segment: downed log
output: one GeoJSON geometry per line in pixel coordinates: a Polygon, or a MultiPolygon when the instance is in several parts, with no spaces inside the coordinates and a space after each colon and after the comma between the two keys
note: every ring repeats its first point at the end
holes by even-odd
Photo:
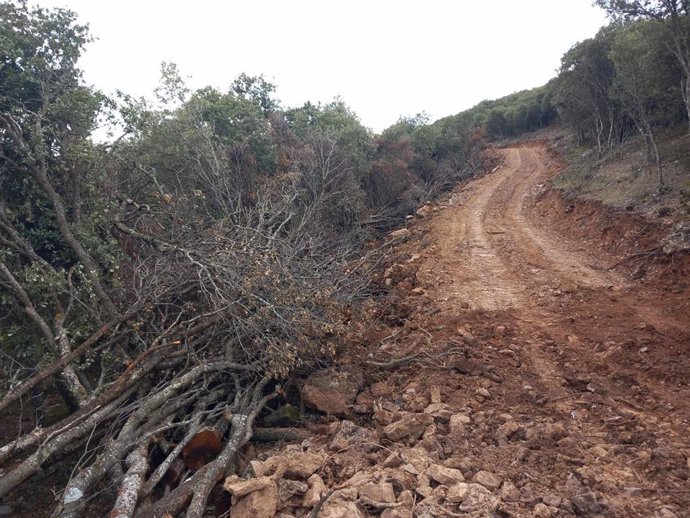
{"type": "MultiPolygon", "coordinates": [[[[91,514],[90,502],[109,506],[112,517],[176,515],[183,512],[191,518],[204,515],[209,495],[220,479],[234,471],[239,450],[249,441],[303,440],[309,434],[296,428],[254,429],[254,421],[273,394],[268,382],[287,380],[298,366],[303,371],[330,359],[341,332],[341,294],[363,281],[343,275],[346,252],[338,247],[323,247],[319,240],[287,239],[275,230],[286,227],[253,214],[245,220],[195,220],[189,228],[163,214],[158,222],[150,212],[133,212],[126,202],[114,230],[142,243],[136,254],[122,259],[121,269],[101,284],[114,306],[110,309],[86,304],[92,285],[82,279],[56,287],[55,302],[48,303],[41,318],[54,319],[53,337],[72,337],[75,346],[65,343],[59,354],[10,373],[0,408],[26,404],[24,397],[31,392],[52,390],[52,379],[61,377],[67,368],[73,370],[85,390],[76,410],[52,425],[25,430],[0,446],[0,497],[6,496],[28,480],[35,481],[52,464],[71,474],[52,513],[57,518],[74,518],[91,514]],[[107,486],[116,488],[117,495],[101,490],[107,486]]],[[[85,268],[83,259],[75,268],[85,268]]]]}
{"type": "Polygon", "coordinates": [[[148,466],[147,458],[148,450],[148,444],[145,442],[130,453],[126,461],[129,467],[120,486],[120,490],[115,503],[109,515],[109,518],[131,518],[134,512],[148,466]]]}
{"type": "Polygon", "coordinates": [[[103,325],[85,340],[70,353],[61,357],[58,361],[54,362],[30,378],[24,381],[6,393],[0,400],[0,412],[4,411],[8,406],[42,382],[59,372],[76,359],[90,349],[104,336],[112,329],[136,316],[140,312],[134,311],[112,319],[103,325]]]}
{"type": "Polygon", "coordinates": [[[222,450],[222,445],[217,433],[212,428],[206,428],[197,433],[182,450],[183,458],[186,465],[189,469],[196,471],[216,457],[222,450]]]}

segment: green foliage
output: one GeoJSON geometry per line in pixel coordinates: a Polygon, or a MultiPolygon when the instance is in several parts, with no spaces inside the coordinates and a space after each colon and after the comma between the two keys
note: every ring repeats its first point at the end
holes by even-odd
{"type": "Polygon", "coordinates": [[[612,95],[624,105],[634,104],[639,105],[636,109],[643,109],[652,118],[653,125],[666,125],[680,122],[682,115],[682,98],[678,89],[681,82],[679,72],[675,66],[673,55],[665,44],[665,36],[662,25],[652,22],[640,21],[627,26],[616,33],[610,51],[610,57],[615,67],[612,95]]]}
{"type": "Polygon", "coordinates": [[[117,351],[91,351],[74,363],[83,384],[111,381],[130,355],[137,356],[169,325],[168,314],[195,319],[198,311],[222,315],[245,348],[242,353],[266,358],[268,371],[281,377],[317,358],[332,356],[339,332],[339,302],[350,278],[341,279],[345,259],[374,228],[385,231],[401,223],[420,203],[477,170],[484,137],[472,118],[462,114],[431,124],[425,113],[403,119],[376,137],[341,99],[282,110],[272,82],[242,74],[225,90],[209,87],[191,91],[175,63],[162,63],[160,84],[153,100],[119,94],[111,100],[85,86],[76,63],[90,36],[71,11],[34,8],[23,2],[0,3],[0,243],[0,308],[5,316],[0,347],[10,358],[3,382],[26,375],[17,362],[35,367],[51,362],[111,318],[137,305],[158,312],[148,320],[142,315],[122,336],[117,351]],[[99,116],[119,121],[124,134],[109,144],[95,145],[89,138],[99,116]]]}
{"type": "Polygon", "coordinates": [[[688,14],[689,6],[687,0],[595,0],[596,4],[607,11],[615,20],[657,19],[665,19],[683,16],[688,14]]]}
{"type": "Polygon", "coordinates": [[[370,207],[391,208],[396,218],[403,217],[428,198],[453,186],[459,181],[473,174],[481,165],[481,152],[485,145],[484,134],[474,117],[475,113],[471,110],[429,124],[427,115],[422,113],[412,117],[401,118],[397,123],[387,129],[376,139],[377,149],[370,176],[366,180],[365,190],[368,194],[370,207]]]}
{"type": "Polygon", "coordinates": [[[0,278],[0,288],[13,296],[3,298],[0,305],[8,320],[8,329],[21,330],[4,337],[3,343],[24,361],[49,361],[57,352],[35,323],[39,319],[49,322],[67,306],[71,306],[72,337],[93,326],[92,315],[99,313],[87,306],[93,302],[93,280],[98,279],[107,285],[112,282],[118,251],[102,212],[109,202],[103,180],[94,164],[97,153],[89,138],[105,98],[83,84],[77,62],[85,44],[91,40],[86,26],[76,24],[76,14],[64,9],[46,10],[21,1],[0,3],[0,241],[5,252],[0,259],[7,270],[0,278]],[[19,292],[12,285],[12,278],[24,291],[38,316],[30,318],[19,292]],[[96,259],[96,269],[88,276],[79,255],[96,259]],[[75,247],[76,240],[82,244],[82,248],[75,247]],[[80,300],[80,305],[69,301],[80,300]]]}
{"type": "Polygon", "coordinates": [[[657,127],[681,124],[686,120],[682,92],[683,76],[673,51],[665,21],[640,19],[634,22],[614,23],[604,28],[593,38],[576,44],[563,57],[559,75],[554,85],[554,100],[560,114],[561,120],[576,131],[580,143],[594,146],[599,154],[618,146],[631,135],[637,133],[643,134],[649,146],[649,153],[653,155],[653,133],[657,127]]]}
{"type": "MultiPolygon", "coordinates": [[[[641,66],[649,70],[661,70],[667,88],[677,89],[685,112],[682,116],[685,120],[690,132],[690,3],[686,0],[597,0],[596,4],[605,9],[614,21],[630,24],[625,31],[631,34],[621,37],[628,39],[627,44],[619,41],[620,49],[617,53],[621,56],[626,53],[625,47],[632,50],[636,45],[642,54],[628,53],[628,57],[633,58],[637,61],[644,60],[648,62],[641,66]],[[640,48],[633,33],[637,34],[646,44],[647,48],[640,48]],[[652,53],[662,57],[658,62],[647,59],[652,53]],[[676,82],[671,81],[667,72],[673,70],[676,82]],[[662,69],[661,65],[669,65],[673,61],[673,65],[662,69]]],[[[644,95],[653,95],[648,84],[643,90],[644,95]]],[[[621,61],[621,71],[626,69],[625,64],[621,61]]],[[[624,82],[630,86],[630,80],[624,82]]],[[[645,102],[636,102],[637,106],[645,102]]]]}
{"type": "Polygon", "coordinates": [[[301,107],[285,111],[284,116],[289,127],[299,139],[307,139],[315,135],[327,136],[334,139],[356,169],[358,175],[364,174],[367,167],[367,161],[372,151],[372,136],[368,129],[363,126],[355,113],[339,98],[329,103],[315,105],[309,102],[301,107]]]}
{"type": "Polygon", "coordinates": [[[622,125],[620,107],[610,94],[615,76],[615,66],[610,57],[610,50],[616,27],[611,27],[600,31],[596,38],[584,41],[573,46],[562,58],[560,73],[556,85],[555,102],[558,107],[562,121],[576,129],[581,140],[585,140],[596,143],[600,150],[605,144],[610,147],[613,143],[613,138],[619,135],[618,128],[622,125]]]}
{"type": "Polygon", "coordinates": [[[521,91],[492,101],[483,101],[463,114],[463,118],[471,124],[483,127],[490,138],[495,139],[501,139],[518,136],[547,126],[555,120],[557,113],[552,101],[552,85],[550,84],[530,90],[521,91]]]}
{"type": "Polygon", "coordinates": [[[205,124],[209,126],[220,144],[227,147],[247,146],[251,151],[251,161],[255,163],[255,171],[273,173],[276,167],[276,158],[274,146],[271,140],[270,126],[261,104],[257,104],[253,99],[230,92],[223,94],[212,88],[204,88],[194,93],[191,98],[176,115],[180,118],[183,124],[205,124]]]}
{"type": "MultiPolygon", "coordinates": [[[[36,7],[29,7],[26,2],[7,2],[0,4],[0,111],[19,118],[24,122],[35,121],[36,116],[40,114],[47,124],[51,124],[56,130],[74,135],[85,136],[89,134],[102,99],[81,84],[81,73],[76,64],[84,45],[91,40],[86,26],[76,24],[76,14],[63,8],[50,11],[36,7]],[[43,101],[50,98],[49,104],[43,101]]],[[[24,129],[28,131],[36,131],[27,123],[24,129]]]]}
{"type": "Polygon", "coordinates": [[[231,91],[237,96],[250,102],[259,108],[265,116],[280,109],[280,104],[273,96],[276,90],[276,86],[270,82],[266,81],[263,75],[254,77],[242,73],[231,85],[231,91]]]}

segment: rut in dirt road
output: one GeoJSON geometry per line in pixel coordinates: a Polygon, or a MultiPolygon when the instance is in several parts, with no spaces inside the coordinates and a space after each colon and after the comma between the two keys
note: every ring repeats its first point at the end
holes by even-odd
{"type": "MultiPolygon", "coordinates": [[[[454,313],[463,307],[492,312],[509,311],[528,336],[548,335],[564,339],[572,347],[583,339],[604,341],[616,338],[604,320],[611,319],[623,334],[637,327],[654,329],[661,337],[688,332],[685,314],[673,315],[672,308],[661,308],[656,293],[646,297],[636,288],[630,288],[626,280],[607,268],[607,259],[598,257],[595,250],[588,251],[582,244],[567,238],[567,229],[554,229],[537,219],[530,209],[556,172],[546,148],[537,146],[502,149],[503,163],[496,171],[472,182],[455,193],[433,221],[429,242],[434,243],[419,268],[417,277],[429,286],[429,291],[443,311],[454,313]],[[592,313],[584,331],[562,323],[570,320],[584,308],[592,313]],[[564,309],[564,294],[572,305],[571,315],[564,309]]],[[[530,346],[523,351],[531,360],[542,384],[561,398],[563,392],[552,356],[530,346]]],[[[655,397],[669,405],[688,407],[685,399],[679,400],[675,392],[669,393],[641,371],[637,377],[645,380],[655,397]]]]}
{"type": "Polygon", "coordinates": [[[504,165],[497,171],[473,182],[467,189],[455,194],[450,200],[448,209],[440,214],[435,228],[440,250],[427,270],[422,267],[422,273],[436,280],[435,273],[439,269],[447,274],[437,287],[439,298],[467,302],[478,309],[499,310],[525,306],[545,288],[562,286],[597,288],[623,286],[623,280],[605,272],[603,265],[595,266],[596,259],[585,255],[544,229],[534,226],[524,216],[526,198],[532,196],[552,174],[543,161],[544,150],[537,148],[518,148],[504,150],[504,165]]]}

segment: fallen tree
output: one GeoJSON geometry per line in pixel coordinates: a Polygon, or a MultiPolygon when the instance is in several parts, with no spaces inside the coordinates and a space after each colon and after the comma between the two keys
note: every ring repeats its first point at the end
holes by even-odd
{"type": "MultiPolygon", "coordinates": [[[[339,307],[333,286],[342,263],[332,249],[323,255],[302,242],[264,233],[265,229],[218,222],[192,240],[176,244],[128,227],[120,217],[113,224],[115,231],[141,242],[137,257],[121,272],[116,314],[74,348],[59,349],[60,338],[54,338],[54,350],[65,353],[14,386],[0,399],[0,408],[10,409],[35,389],[72,368],[70,393],[83,393],[73,414],[49,426],[38,425],[0,448],[0,462],[7,467],[0,483],[0,496],[4,496],[48,465],[83,451],[66,486],[55,516],[78,516],[103,479],[118,487],[113,516],[130,516],[146,502],[142,516],[173,514],[187,508],[187,516],[202,516],[208,496],[216,483],[234,471],[237,452],[251,437],[254,423],[266,402],[282,393],[277,381],[331,356],[338,340],[339,307]],[[202,431],[211,429],[222,448],[201,459],[184,450],[202,431]],[[182,459],[192,478],[164,496],[160,482],[175,463],[182,459]]],[[[143,211],[131,199],[123,204],[123,211],[143,211]]],[[[3,269],[4,280],[13,280],[9,267],[3,269]]],[[[21,301],[23,293],[19,284],[13,294],[21,301]]],[[[66,295],[77,299],[79,288],[66,295]]],[[[63,320],[70,322],[68,311],[63,320]]]]}
{"type": "MultiPolygon", "coordinates": [[[[237,455],[252,436],[257,418],[270,399],[286,396],[280,382],[332,359],[341,335],[341,305],[359,289],[357,276],[345,272],[345,260],[353,250],[341,236],[334,236],[322,219],[334,197],[344,201],[348,164],[327,136],[317,142],[328,145],[328,161],[319,161],[321,147],[304,148],[302,156],[316,156],[296,174],[258,181],[236,181],[251,158],[251,149],[218,141],[198,113],[173,128],[186,164],[172,176],[159,178],[161,171],[142,161],[141,137],[107,147],[95,146],[87,139],[104,99],[81,83],[76,61],[88,34],[69,11],[33,9],[21,2],[0,5],[4,30],[0,104],[0,303],[3,313],[1,408],[7,440],[0,447],[0,497],[12,497],[24,483],[35,483],[49,466],[64,464],[70,471],[52,515],[66,517],[85,515],[95,496],[112,508],[111,516],[203,516],[209,495],[219,481],[236,470],[237,455]],[[170,188],[191,178],[202,180],[199,192],[170,188]],[[34,417],[27,422],[21,418],[27,408],[34,417]],[[57,402],[58,413],[45,409],[57,402]]],[[[156,125],[165,126],[168,113],[160,113],[156,125]]]]}

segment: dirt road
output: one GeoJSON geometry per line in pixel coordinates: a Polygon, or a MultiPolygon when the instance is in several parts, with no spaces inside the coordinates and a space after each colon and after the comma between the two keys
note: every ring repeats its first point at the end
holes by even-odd
{"type": "MultiPolygon", "coordinates": [[[[664,282],[642,282],[617,264],[634,250],[648,230],[626,217],[611,216],[586,202],[566,202],[547,188],[559,165],[543,145],[501,150],[502,166],[458,188],[445,199],[423,209],[409,226],[408,239],[391,250],[374,282],[381,289],[352,313],[348,338],[334,367],[309,380],[310,406],[335,416],[314,415],[309,439],[280,452],[308,451],[326,460],[317,473],[332,490],[318,515],[322,517],[435,517],[514,518],[597,517],[680,518],[690,516],[690,407],[690,351],[688,263],[669,263],[664,282]]],[[[284,497],[281,506],[295,516],[307,515],[301,498],[284,497]]]]}
{"type": "Polygon", "coordinates": [[[502,505],[511,516],[534,516],[535,506],[547,494],[549,511],[544,516],[596,515],[609,516],[690,516],[690,487],[688,483],[690,445],[687,353],[690,349],[687,307],[633,282],[627,275],[607,268],[617,259],[600,246],[578,241],[538,206],[540,198],[556,168],[545,147],[528,146],[502,150],[503,163],[497,170],[458,189],[421,225],[422,245],[412,242],[407,250],[417,265],[415,285],[425,290],[423,301],[409,320],[432,334],[434,342],[464,343],[453,335],[471,333],[482,346],[464,347],[456,374],[426,372],[416,380],[422,385],[445,384],[448,399],[460,408],[486,389],[479,412],[493,416],[496,427],[510,418],[525,428],[528,454],[519,461],[510,446],[492,447],[496,439],[480,435],[467,442],[467,452],[476,466],[489,466],[522,489],[519,501],[502,505]],[[592,500],[589,504],[578,500],[578,490],[592,500]],[[552,505],[559,497],[564,504],[560,507],[552,505]]]}
{"type": "Polygon", "coordinates": [[[541,155],[545,151],[537,148],[505,149],[505,163],[499,170],[472,183],[451,198],[447,209],[440,214],[433,228],[440,248],[420,270],[431,278],[439,268],[445,273],[444,282],[435,286],[434,290],[440,298],[447,298],[451,306],[459,301],[467,301],[474,307],[490,310],[505,309],[512,307],[525,308],[544,296],[545,290],[556,289],[562,286],[597,288],[605,288],[624,285],[621,279],[604,271],[603,265],[597,265],[596,260],[544,228],[540,228],[525,217],[525,204],[532,195],[536,194],[550,175],[541,155]]]}

